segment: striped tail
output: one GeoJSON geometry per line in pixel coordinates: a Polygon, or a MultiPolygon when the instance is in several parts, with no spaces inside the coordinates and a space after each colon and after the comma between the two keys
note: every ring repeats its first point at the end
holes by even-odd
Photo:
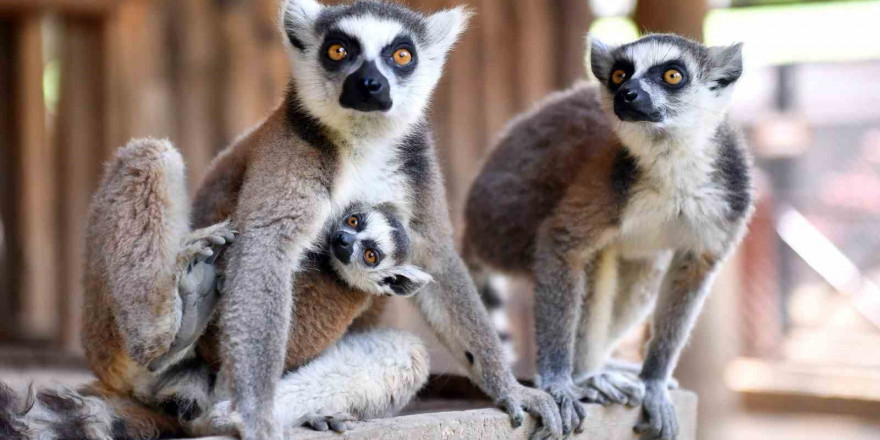
{"type": "Polygon", "coordinates": [[[0,381],[0,438],[12,440],[120,440],[125,439],[142,440],[183,435],[182,429],[176,419],[141,404],[128,397],[108,392],[99,386],[89,386],[77,391],[59,387],[36,390],[31,385],[26,393],[18,393],[0,381]]]}

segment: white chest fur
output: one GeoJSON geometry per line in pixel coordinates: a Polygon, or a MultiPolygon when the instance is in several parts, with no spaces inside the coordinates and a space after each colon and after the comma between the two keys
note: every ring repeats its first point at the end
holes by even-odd
{"type": "Polygon", "coordinates": [[[729,242],[734,228],[726,219],[729,209],[724,186],[715,177],[715,152],[712,148],[692,149],[673,149],[664,154],[639,158],[640,175],[630,192],[630,196],[623,213],[620,231],[619,247],[624,255],[640,256],[666,249],[689,250],[700,252],[723,253],[729,242]]]}
{"type": "Polygon", "coordinates": [[[394,203],[404,218],[399,219],[405,224],[409,220],[408,185],[407,178],[402,169],[402,161],[392,143],[383,143],[363,144],[344,150],[340,155],[337,171],[333,184],[331,197],[332,205],[331,217],[336,217],[352,203],[357,202],[372,206],[383,203],[394,203]]]}

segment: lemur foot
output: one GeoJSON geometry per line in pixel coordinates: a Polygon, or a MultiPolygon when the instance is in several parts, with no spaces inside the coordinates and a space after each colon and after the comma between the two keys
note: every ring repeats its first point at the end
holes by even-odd
{"type": "MultiPolygon", "coordinates": [[[[625,360],[612,358],[606,363],[605,368],[606,370],[623,372],[638,376],[642,369],[642,364],[625,360]]],[[[679,382],[674,377],[670,377],[667,382],[669,389],[679,389],[679,382]]]]}
{"type": "Polygon", "coordinates": [[[559,409],[552,396],[545,392],[523,386],[517,383],[511,389],[508,394],[497,399],[496,404],[510,416],[513,428],[517,428],[522,425],[524,418],[524,411],[539,420],[542,425],[532,436],[532,440],[548,438],[561,438],[563,434],[559,409]]]}
{"type": "Polygon", "coordinates": [[[356,421],[356,418],[350,414],[345,413],[331,416],[319,416],[311,417],[304,421],[303,425],[317,431],[324,431],[331,430],[340,433],[347,431],[351,429],[350,422],[356,421]]]}
{"type": "Polygon", "coordinates": [[[645,387],[643,383],[637,376],[627,373],[606,370],[576,383],[585,391],[580,400],[590,403],[596,403],[604,405],[613,404],[632,406],[637,406],[643,401],[645,393],[645,387]]]}
{"type": "Polygon", "coordinates": [[[174,363],[179,354],[195,343],[204,330],[219,298],[215,261],[224,246],[234,241],[236,233],[230,228],[229,221],[191,232],[184,243],[183,248],[178,255],[178,263],[181,268],[178,280],[178,291],[181,301],[181,319],[179,328],[174,340],[166,353],[150,363],[147,367],[152,371],[159,371],[174,363]]]}
{"type": "Polygon", "coordinates": [[[658,380],[645,381],[646,391],[645,397],[642,407],[642,420],[634,427],[634,431],[639,434],[642,440],[674,440],[678,433],[678,425],[675,407],[670,398],[666,381],[658,380]]]}

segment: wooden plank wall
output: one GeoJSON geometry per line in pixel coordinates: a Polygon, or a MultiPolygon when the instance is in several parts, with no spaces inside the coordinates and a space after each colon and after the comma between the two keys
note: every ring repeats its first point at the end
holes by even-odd
{"type": "MultiPolygon", "coordinates": [[[[209,160],[235,137],[256,123],[278,103],[288,82],[288,63],[277,28],[277,0],[233,1],[197,0],[160,1],[136,0],[91,3],[89,8],[62,9],[41,8],[53,2],[44,0],[20,10],[0,8],[0,31],[0,59],[21,60],[25,63],[0,63],[0,96],[16,96],[14,116],[0,110],[1,124],[16,124],[14,131],[0,130],[3,174],[0,202],[8,238],[0,277],[0,319],[10,325],[0,337],[6,340],[47,339],[68,348],[77,348],[84,246],[83,237],[88,201],[100,175],[102,162],[131,137],[149,136],[169,138],[184,153],[192,188],[202,178],[209,160]],[[60,42],[62,65],[61,95],[56,118],[46,131],[40,83],[42,76],[41,29],[54,29],[60,42]],[[47,12],[53,12],[55,26],[40,26],[47,12]],[[13,71],[12,64],[30,72],[13,71]]],[[[585,0],[412,0],[405,3],[424,12],[465,3],[477,14],[455,50],[434,99],[431,115],[446,176],[453,217],[458,224],[466,191],[488,147],[509,118],[553,90],[562,88],[583,76],[583,37],[592,18],[585,0]]]]}

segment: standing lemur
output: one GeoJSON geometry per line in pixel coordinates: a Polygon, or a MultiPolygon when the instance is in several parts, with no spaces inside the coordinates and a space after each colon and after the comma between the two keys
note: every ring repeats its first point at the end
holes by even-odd
{"type": "MultiPolygon", "coordinates": [[[[539,417],[550,431],[561,434],[558,408],[546,393],[519,385],[501,358],[500,345],[465,266],[455,250],[442,178],[424,111],[440,76],[446,55],[464,27],[468,14],[460,8],[423,16],[395,3],[364,1],[338,6],[324,6],[312,0],[284,1],[282,20],[293,63],[291,84],[284,102],[263,122],[216,158],[194,201],[194,219],[198,227],[230,217],[240,235],[226,251],[226,277],[218,322],[222,364],[218,390],[228,390],[242,439],[280,439],[281,431],[272,413],[281,413],[298,403],[294,394],[286,393],[286,378],[281,379],[291,308],[297,308],[298,296],[290,294],[304,254],[315,246],[322,225],[353,202],[394,205],[412,240],[411,260],[434,278],[414,299],[425,320],[480,387],[519,424],[526,410],[539,417]]],[[[315,390],[335,390],[338,386],[331,375],[313,383],[315,390]]],[[[366,359],[357,365],[340,363],[339,368],[351,368],[352,375],[380,359],[366,359]]],[[[375,343],[389,343],[384,332],[369,335],[375,343]]],[[[352,384],[352,392],[371,383],[352,384]]]]}
{"type": "Polygon", "coordinates": [[[466,208],[465,254],[478,280],[487,278],[488,271],[527,275],[534,280],[539,379],[542,388],[551,393],[561,405],[564,427],[577,423],[581,400],[643,404],[643,420],[635,428],[646,438],[672,439],[677,435],[677,419],[666,386],[720,264],[740,240],[752,212],[750,156],[726,117],[732,90],[742,71],[741,46],[707,47],[674,35],[652,35],[616,48],[591,40],[590,66],[600,85],[580,85],[552,96],[508,127],[471,189],[466,208]],[[618,340],[653,310],[653,335],[638,380],[603,368],[618,340]]]}

